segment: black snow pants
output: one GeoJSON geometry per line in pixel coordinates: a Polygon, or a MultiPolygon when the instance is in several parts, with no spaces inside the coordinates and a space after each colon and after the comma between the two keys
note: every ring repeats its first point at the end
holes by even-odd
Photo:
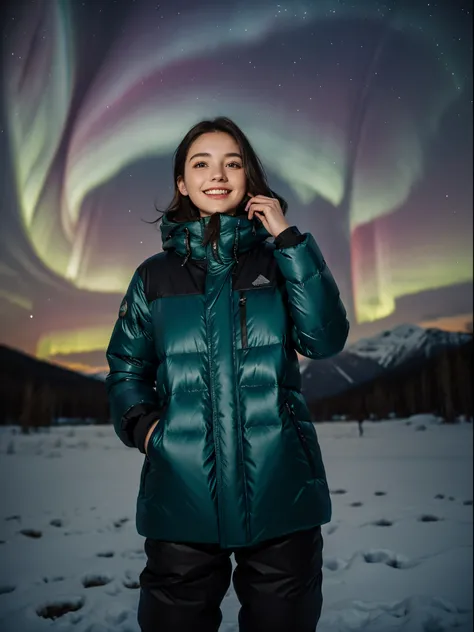
{"type": "Polygon", "coordinates": [[[239,632],[315,632],[322,608],[322,558],[323,540],[320,526],[243,548],[225,549],[216,544],[164,542],[147,538],[144,543],[148,561],[140,576],[140,597],[138,609],[138,622],[142,632],[217,632],[222,620],[221,603],[232,581],[241,606],[238,617],[239,632]],[[233,574],[230,555],[234,552],[236,567],[233,574]]]}

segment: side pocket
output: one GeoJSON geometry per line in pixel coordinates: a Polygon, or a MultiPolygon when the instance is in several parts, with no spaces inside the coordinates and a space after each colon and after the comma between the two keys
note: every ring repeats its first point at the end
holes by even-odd
{"type": "Polygon", "coordinates": [[[139,495],[141,496],[145,494],[146,477],[150,468],[150,463],[149,459],[145,454],[142,467],[140,479],[139,490],[139,495]]]}
{"type": "Polygon", "coordinates": [[[166,420],[166,409],[162,414],[155,426],[149,438],[146,450],[147,452],[146,456],[150,462],[153,460],[153,455],[154,451],[158,448],[162,440],[162,436],[166,420]]]}
{"type": "Polygon", "coordinates": [[[307,459],[313,478],[316,478],[316,472],[314,463],[310,448],[306,437],[297,419],[292,405],[290,405],[288,401],[285,401],[285,406],[289,414],[291,420],[304,451],[306,455],[307,459]]]}

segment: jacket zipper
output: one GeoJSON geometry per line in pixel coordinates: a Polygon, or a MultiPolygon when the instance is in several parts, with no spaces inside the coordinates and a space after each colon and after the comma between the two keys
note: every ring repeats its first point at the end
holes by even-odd
{"type": "MultiPolygon", "coordinates": [[[[218,529],[220,542],[221,546],[226,547],[225,528],[225,523],[223,511],[223,499],[221,495],[223,487],[222,482],[222,469],[220,447],[219,427],[216,420],[215,389],[214,383],[215,377],[214,368],[212,360],[212,353],[213,349],[207,312],[208,308],[206,308],[206,337],[208,352],[208,357],[210,381],[210,393],[212,417],[212,431],[215,450],[216,472],[216,487],[217,499],[216,497],[218,520],[218,529]]],[[[214,241],[211,248],[214,257],[217,261],[217,245],[214,241]]],[[[208,265],[209,265],[209,257],[206,257],[208,265]]]]}
{"type": "MultiPolygon", "coordinates": [[[[238,442],[239,462],[239,466],[241,470],[243,479],[243,485],[245,508],[245,525],[247,542],[251,540],[250,524],[250,512],[247,488],[248,484],[244,461],[243,438],[241,402],[241,395],[237,390],[236,397],[238,442]]],[[[235,338],[236,332],[233,321],[232,323],[232,333],[234,340],[232,347],[233,360],[236,376],[238,371],[235,338]]],[[[230,298],[233,299],[233,293],[232,282],[230,288],[230,298]]],[[[239,310],[240,306],[240,297],[239,300],[239,310]]]]}
{"type": "Polygon", "coordinates": [[[307,439],[298,422],[294,411],[287,401],[285,405],[290,415],[291,420],[299,438],[301,444],[305,452],[312,474],[315,479],[316,477],[315,467],[313,460],[310,449],[308,444],[307,439]]]}
{"type": "Polygon", "coordinates": [[[242,348],[247,348],[248,346],[247,318],[246,311],[246,307],[247,297],[245,296],[243,291],[240,291],[239,307],[240,311],[240,319],[242,342],[242,348]]]}

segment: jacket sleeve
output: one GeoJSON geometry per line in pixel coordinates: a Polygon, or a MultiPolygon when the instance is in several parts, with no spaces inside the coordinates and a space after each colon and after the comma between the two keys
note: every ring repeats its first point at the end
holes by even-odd
{"type": "Polygon", "coordinates": [[[156,371],[158,363],[154,348],[151,323],[151,316],[141,276],[137,270],[133,276],[119,311],[119,316],[115,324],[106,353],[110,371],[106,379],[106,384],[112,419],[116,433],[125,445],[138,448],[140,452],[145,453],[144,443],[147,432],[152,423],[161,417],[163,408],[159,404],[155,389],[156,371]]]}
{"type": "Polygon", "coordinates": [[[297,241],[299,230],[291,226],[293,235],[290,245],[286,246],[285,241],[276,239],[274,254],[283,278],[284,293],[286,297],[292,322],[291,335],[295,348],[301,354],[312,359],[329,357],[337,354],[343,349],[349,333],[349,324],[344,306],[340,298],[339,290],[316,242],[310,233],[300,234],[299,244],[297,241]]]}
{"type": "Polygon", "coordinates": [[[278,249],[284,248],[295,245],[301,242],[305,239],[305,236],[300,233],[296,226],[290,226],[279,234],[274,241],[275,247],[278,249]]]}

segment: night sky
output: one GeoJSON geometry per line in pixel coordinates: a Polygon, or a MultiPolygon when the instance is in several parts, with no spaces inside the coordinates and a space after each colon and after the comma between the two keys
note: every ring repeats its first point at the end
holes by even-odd
{"type": "Polygon", "coordinates": [[[142,220],[156,220],[155,204],[164,209],[172,197],[172,153],[189,128],[199,120],[225,114],[241,126],[264,164],[271,187],[289,201],[288,222],[315,236],[338,283],[351,320],[351,341],[406,322],[462,329],[472,318],[472,103],[472,2],[445,0],[441,2],[303,1],[242,0],[237,2],[122,0],[15,0],[2,9],[2,32],[0,131],[0,342],[85,371],[105,366],[104,354],[122,296],[137,265],[161,249],[160,231],[142,220]]]}

